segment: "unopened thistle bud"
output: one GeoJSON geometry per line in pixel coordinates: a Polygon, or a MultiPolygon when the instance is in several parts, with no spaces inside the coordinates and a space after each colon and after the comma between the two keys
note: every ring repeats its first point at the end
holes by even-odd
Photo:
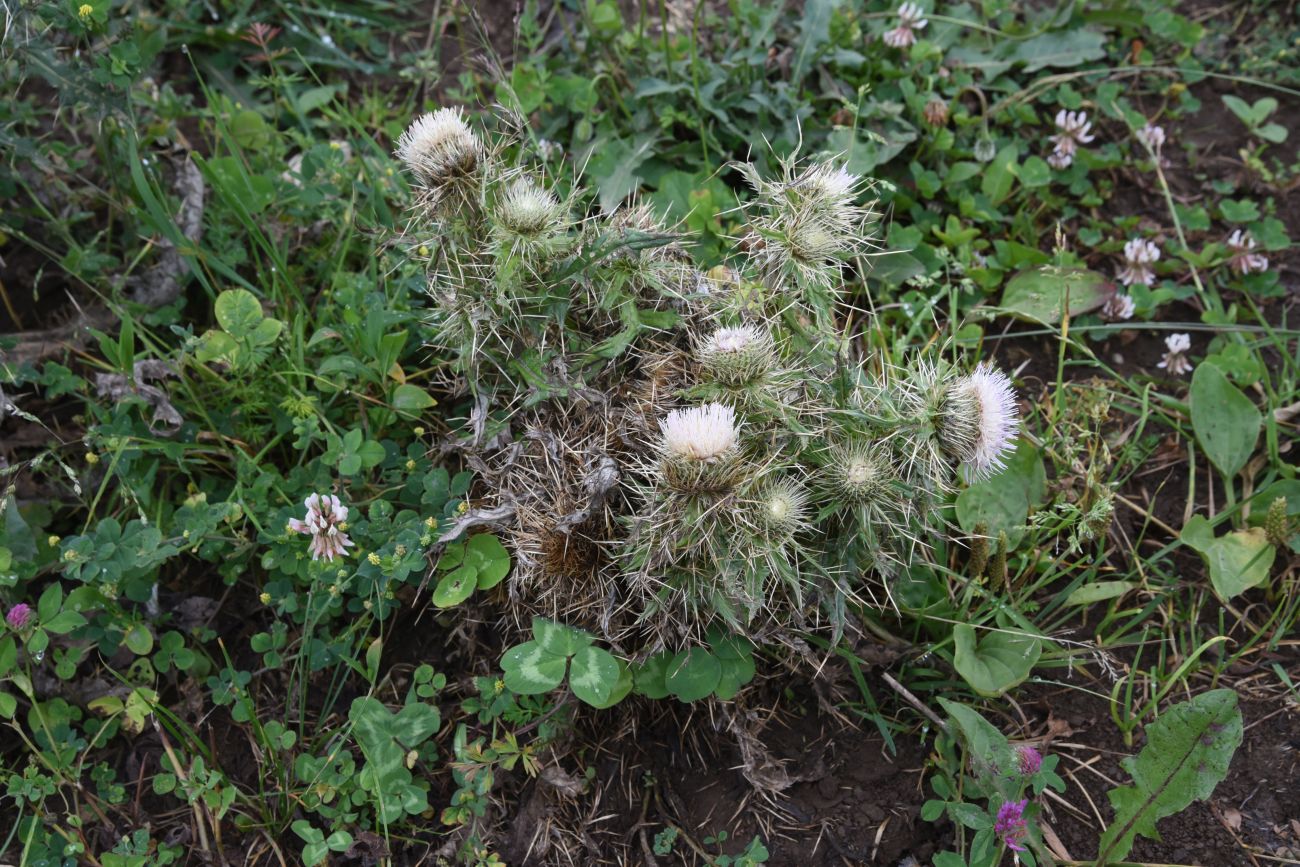
{"type": "Polygon", "coordinates": [[[883,504],[888,495],[891,483],[895,477],[895,470],[884,449],[873,445],[856,444],[838,447],[833,451],[827,469],[833,493],[852,505],[883,504]]]}
{"type": "Polygon", "coordinates": [[[1287,513],[1287,501],[1285,497],[1276,497],[1271,503],[1265,517],[1264,528],[1267,540],[1273,545],[1282,546],[1289,542],[1291,534],[1291,522],[1287,513]]]}
{"type": "Polygon", "coordinates": [[[738,327],[718,328],[704,341],[697,352],[702,374],[707,378],[726,385],[737,386],[748,384],[759,380],[774,368],[776,360],[776,349],[772,336],[765,330],[754,326],[747,325],[738,327]]]}
{"type": "Polygon", "coordinates": [[[546,189],[530,177],[522,177],[511,181],[498,201],[495,211],[500,227],[506,232],[521,239],[537,239],[553,233],[563,225],[563,206],[554,193],[546,189]]]}
{"type": "Polygon", "coordinates": [[[670,485],[681,490],[694,490],[727,486],[734,481],[735,467],[739,457],[739,428],[733,408],[719,403],[710,403],[697,407],[675,410],[660,422],[662,437],[660,447],[664,475],[670,485]]]}
{"type": "Polygon", "coordinates": [[[400,138],[396,154],[416,176],[422,182],[432,190],[439,191],[472,177],[482,163],[484,152],[481,142],[469,127],[460,108],[442,108],[435,112],[423,115],[416,119],[400,138]]]}
{"type": "Polygon", "coordinates": [[[1018,410],[1015,393],[1010,380],[1005,374],[982,362],[971,375],[956,378],[946,390],[939,412],[938,429],[940,444],[949,455],[967,466],[972,477],[976,479],[987,478],[1005,467],[1006,456],[1014,449],[1014,439],[1018,425],[1018,410]]]}
{"type": "Polygon", "coordinates": [[[808,493],[802,486],[792,481],[780,480],[761,484],[752,501],[755,522],[766,538],[779,543],[787,540],[807,524],[808,493]]]}

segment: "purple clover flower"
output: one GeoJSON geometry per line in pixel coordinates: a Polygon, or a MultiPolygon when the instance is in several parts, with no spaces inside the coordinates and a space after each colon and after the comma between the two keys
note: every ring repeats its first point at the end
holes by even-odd
{"type": "Polygon", "coordinates": [[[1026,799],[1003,803],[998,812],[994,827],[994,831],[1001,841],[1010,849],[1015,852],[1023,852],[1027,850],[1022,842],[1026,837],[1028,830],[1023,814],[1028,803],[1026,799]]]}
{"type": "Polygon", "coordinates": [[[1017,747],[1017,756],[1020,774],[1027,777],[1035,774],[1041,769],[1043,758],[1040,752],[1031,745],[1024,744],[1017,747]]]}
{"type": "Polygon", "coordinates": [[[30,606],[25,603],[19,603],[10,608],[5,618],[6,623],[15,631],[20,631],[33,619],[33,611],[30,606]]]}

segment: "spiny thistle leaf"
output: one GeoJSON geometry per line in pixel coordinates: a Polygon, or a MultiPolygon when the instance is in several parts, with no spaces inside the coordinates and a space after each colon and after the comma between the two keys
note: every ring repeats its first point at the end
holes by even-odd
{"type": "Polygon", "coordinates": [[[1120,765],[1132,776],[1134,784],[1111,790],[1108,795],[1117,815],[1101,839],[1097,864],[1101,865],[1127,857],[1138,834],[1158,840],[1157,820],[1180,812],[1196,800],[1207,800],[1217,785],[1226,776],[1233,754],[1243,739],[1243,726],[1236,693],[1230,689],[1217,689],[1202,694],[1189,701],[1171,708],[1146,729],[1147,744],[1137,756],[1123,760],[1120,765]]]}

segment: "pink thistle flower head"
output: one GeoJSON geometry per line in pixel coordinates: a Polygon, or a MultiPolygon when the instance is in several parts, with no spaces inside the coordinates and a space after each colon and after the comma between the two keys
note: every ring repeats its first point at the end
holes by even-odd
{"type": "Polygon", "coordinates": [[[1150,266],[1160,258],[1160,250],[1154,243],[1145,239],[1135,238],[1128,241],[1124,247],[1124,267],[1119,271],[1117,278],[1126,285],[1140,284],[1149,286],[1155,281],[1155,273],[1150,266]]]}
{"type": "Polygon", "coordinates": [[[313,493],[305,499],[306,515],[304,519],[290,519],[289,530],[312,536],[309,548],[313,559],[330,561],[345,554],[345,549],[354,545],[345,532],[348,509],[341,504],[337,496],[313,493]]]}
{"type": "Polygon", "coordinates": [[[1261,272],[1266,270],[1268,266],[1268,259],[1262,254],[1255,252],[1257,243],[1250,233],[1237,229],[1229,237],[1226,242],[1232,255],[1229,264],[1231,269],[1238,274],[1244,275],[1255,272],[1261,272]]]}
{"type": "Polygon", "coordinates": [[[1018,801],[1005,802],[1000,808],[994,826],[994,831],[1001,841],[1011,850],[1017,852],[1027,851],[1023,843],[1028,831],[1028,826],[1023,814],[1028,802],[1025,798],[1018,801]]]}
{"type": "Polygon", "coordinates": [[[882,39],[887,45],[897,48],[908,48],[916,42],[916,35],[915,31],[923,29],[928,25],[928,21],[919,5],[913,2],[905,2],[898,8],[899,25],[883,34],[882,39]]]}
{"type": "Polygon", "coordinates": [[[11,607],[7,613],[5,619],[7,624],[15,631],[19,631],[29,624],[34,616],[32,608],[27,603],[19,603],[11,607]]]}
{"type": "Polygon", "coordinates": [[[1040,752],[1034,746],[1023,744],[1016,748],[1019,770],[1022,776],[1031,776],[1035,774],[1041,769],[1043,758],[1040,752]]]}

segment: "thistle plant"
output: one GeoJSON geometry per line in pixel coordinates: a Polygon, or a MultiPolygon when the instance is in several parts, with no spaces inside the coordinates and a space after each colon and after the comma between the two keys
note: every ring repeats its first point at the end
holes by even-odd
{"type": "Polygon", "coordinates": [[[502,525],[518,564],[507,586],[520,623],[537,614],[593,629],[631,655],[696,642],[718,621],[759,641],[823,622],[839,628],[847,602],[885,592],[898,568],[927,555],[929,540],[944,530],[936,518],[940,502],[962,480],[988,477],[1004,466],[1019,418],[1010,379],[989,365],[964,368],[928,352],[895,365],[862,351],[842,330],[855,267],[875,245],[870,184],[832,159],[781,162],[774,178],[749,165],[735,166],[754,194],[734,216],[743,226],[734,255],[707,275],[693,266],[681,236],[643,203],[585,216],[581,190],[563,188],[535,167],[515,120],[505,115],[493,133],[469,131],[462,115],[443,111],[413,124],[397,150],[420,185],[408,234],[413,249],[427,248],[433,349],[476,408],[467,434],[455,443],[479,473],[481,508],[464,517],[460,527],[489,521],[502,525]]]}

